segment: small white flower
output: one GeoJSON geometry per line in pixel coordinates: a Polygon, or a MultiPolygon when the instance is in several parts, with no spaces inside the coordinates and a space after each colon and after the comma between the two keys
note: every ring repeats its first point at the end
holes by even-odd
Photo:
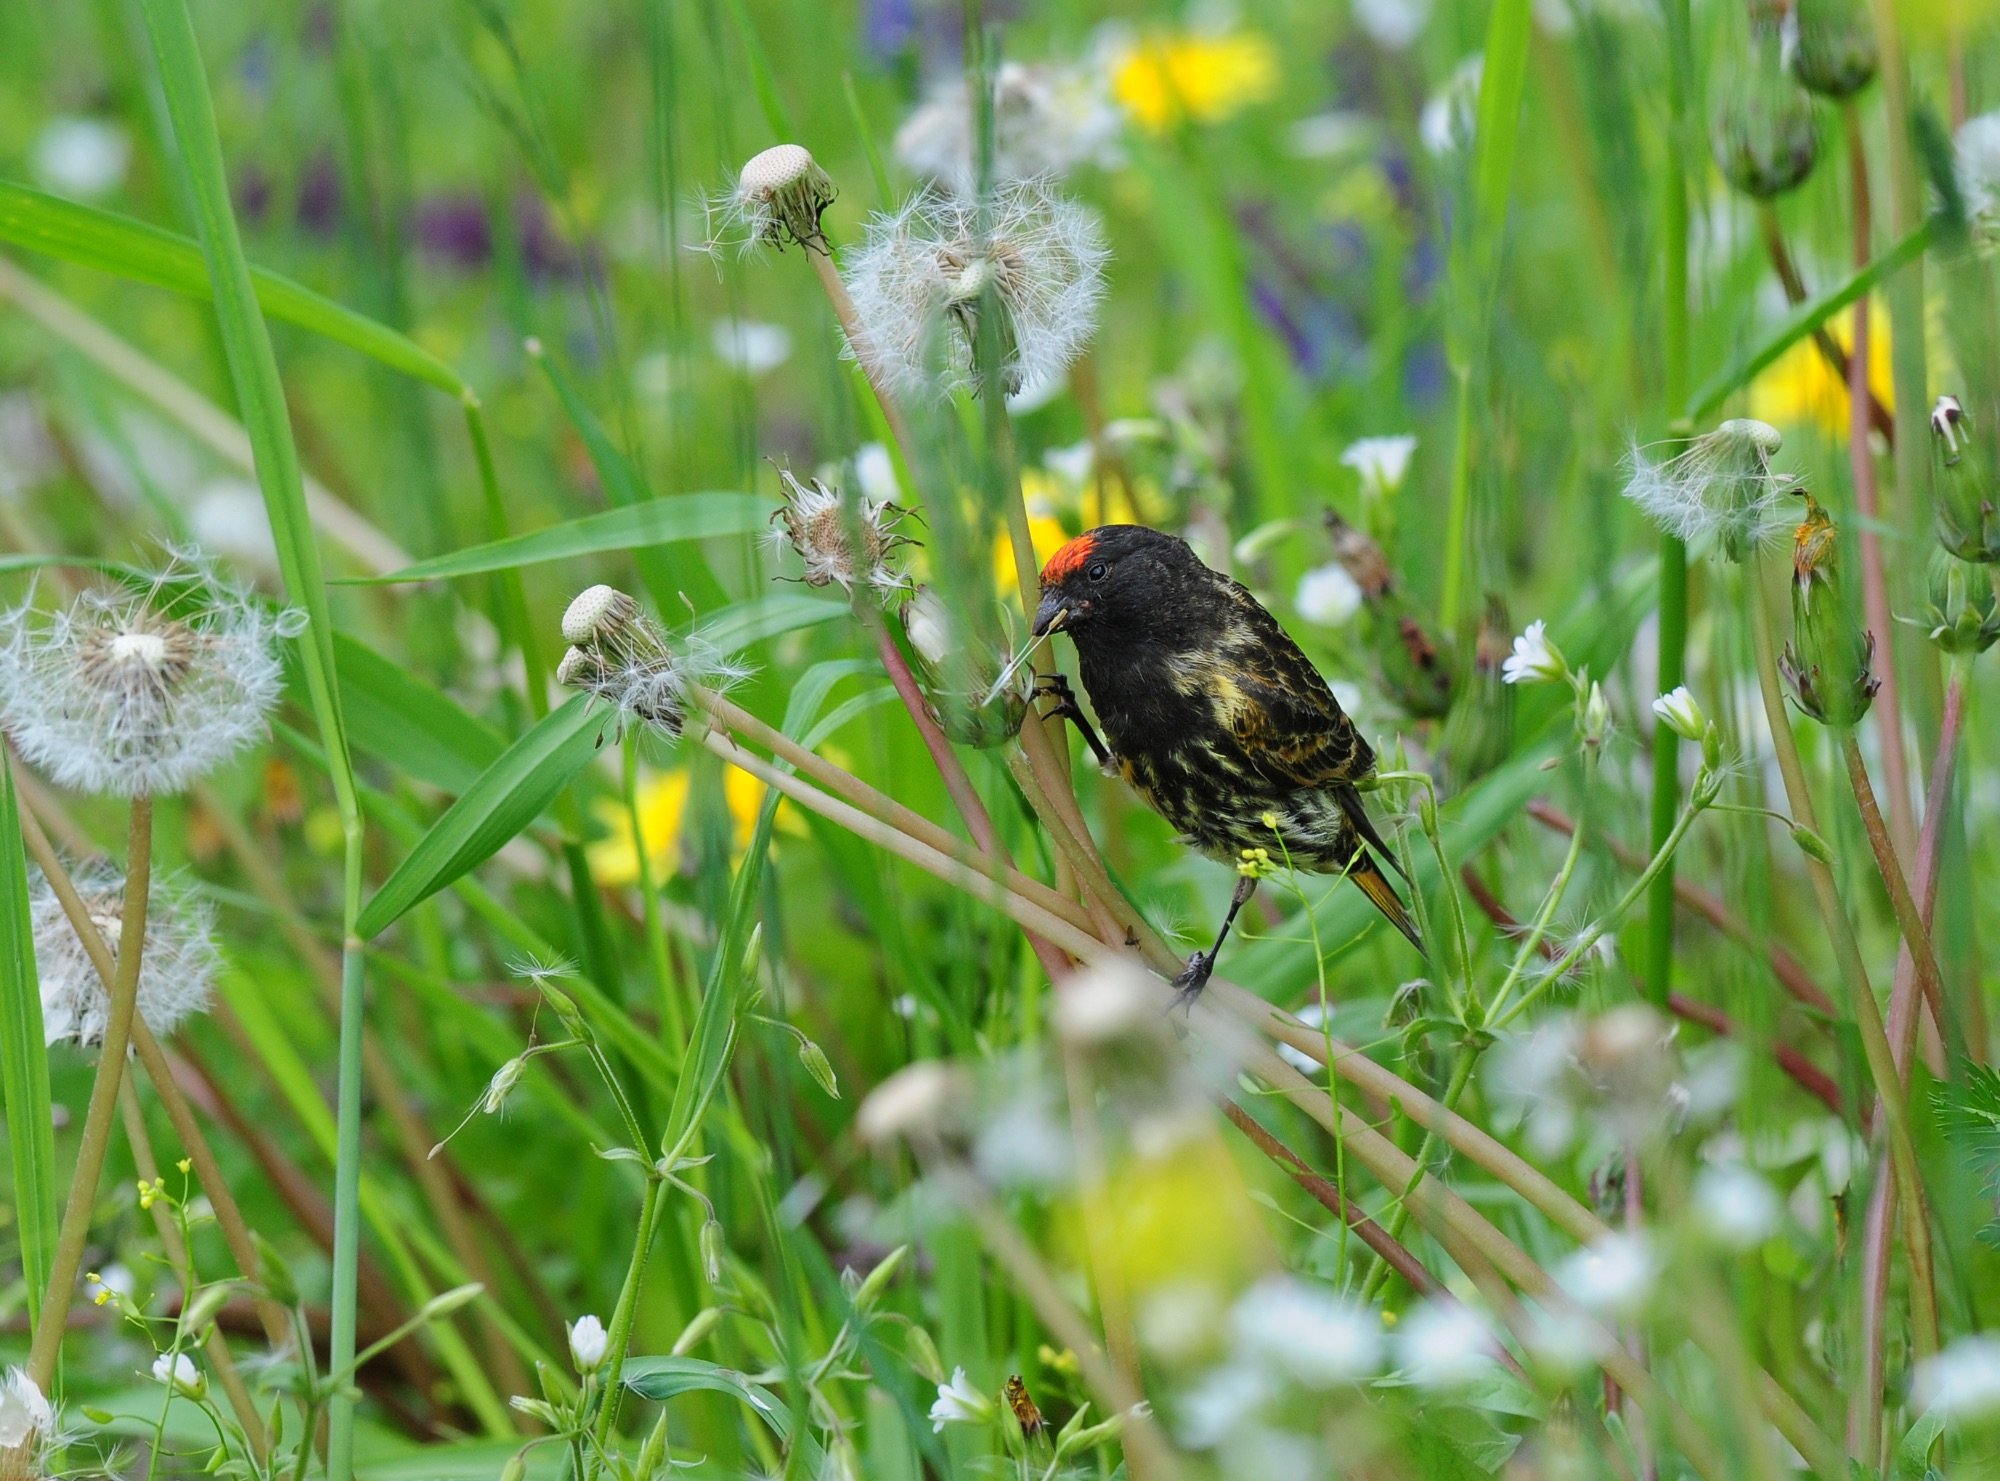
{"type": "Polygon", "coordinates": [[[1783,1211],[1778,1195],[1763,1177],[1741,1164],[1704,1167],[1696,1178],[1692,1197],[1695,1214],[1703,1229],[1722,1244],[1735,1249],[1752,1249],[1777,1231],[1783,1211]]]}
{"type": "Polygon", "coordinates": [[[942,1432],[947,1423],[985,1424],[993,1417],[994,1407],[992,1400],[978,1390],[968,1381],[964,1368],[959,1365],[948,1383],[939,1385],[937,1397],[929,1412],[934,1433],[942,1432]]]}
{"type": "Polygon", "coordinates": [[[1415,435],[1404,435],[1364,437],[1351,444],[1341,454],[1340,463],[1359,472],[1364,494],[1373,497],[1387,497],[1397,492],[1403,484],[1418,441],[1415,435]]]}
{"type": "Polygon", "coordinates": [[[1487,1324],[1477,1313],[1461,1303],[1432,1300],[1418,1309],[1399,1328],[1395,1346],[1400,1366],[1415,1384],[1435,1388],[1451,1388],[1465,1385],[1491,1372],[1495,1365],[1494,1350],[1498,1341],[1487,1324]]]}
{"type": "Polygon", "coordinates": [[[171,795],[185,790],[265,734],[265,717],[281,693],[283,676],[276,641],[301,631],[302,615],[269,610],[245,593],[221,584],[205,561],[188,557],[162,573],[146,593],[92,590],[57,612],[41,614],[28,605],[0,616],[0,719],[21,753],[63,786],[122,797],[171,795]]]}
{"type": "Polygon", "coordinates": [[[1476,127],[1477,109],[1483,73],[1483,56],[1476,54],[1462,60],[1442,88],[1425,102],[1419,117],[1419,136],[1428,152],[1440,157],[1460,151],[1471,144],[1476,127]]]}
{"type": "Polygon", "coordinates": [[[2000,1416],[2000,1335],[1983,1334],[1959,1338],[1917,1367],[1912,1396],[1921,1410],[1934,1410],[1949,1420],[1981,1420],[2000,1416]]]}
{"type": "Polygon", "coordinates": [[[179,1351],[159,1354],[151,1366],[151,1376],[158,1382],[190,1400],[199,1400],[205,1396],[207,1389],[207,1376],[185,1353],[179,1351]]]}
{"type": "Polygon", "coordinates": [[[38,1386],[19,1366],[9,1369],[0,1388],[0,1455],[29,1447],[48,1436],[53,1428],[53,1408],[38,1386]]]}
{"type": "Polygon", "coordinates": [[[892,456],[886,446],[878,442],[869,442],[858,448],[853,459],[854,483],[864,499],[874,504],[893,503],[901,493],[892,456]]]}
{"type": "Polygon", "coordinates": [[[90,203],[112,194],[126,178],[132,151],[130,136],[117,123],[78,115],[54,118],[33,142],[30,167],[37,181],[53,193],[90,203]]]}
{"type": "Polygon", "coordinates": [[[1659,1258],[1644,1235],[1613,1231],[1566,1258],[1554,1271],[1557,1283],[1587,1310],[1623,1316],[1634,1314],[1645,1304],[1660,1270],[1659,1258]]]}
{"type": "Polygon", "coordinates": [[[603,1363],[608,1351],[609,1339],[601,1320],[593,1314],[586,1314],[567,1326],[568,1340],[573,1363],[579,1374],[588,1374],[594,1371],[603,1363]]]}
{"type": "Polygon", "coordinates": [[[188,529],[192,538],[201,546],[265,576],[275,576],[280,568],[264,500],[259,486],[246,478],[225,477],[209,480],[195,493],[188,510],[188,529]]]}
{"type": "MultiPolygon", "coordinates": [[[[1058,177],[1082,165],[1114,163],[1123,116],[1108,96],[1105,68],[1004,61],[993,76],[991,170],[994,181],[1058,177]]],[[[910,114],[896,134],[893,148],[899,160],[913,172],[956,190],[969,191],[978,185],[978,112],[962,71],[956,73],[910,114]]]]}
{"type": "MultiPolygon", "coordinates": [[[[1280,1042],[1275,1047],[1277,1054],[1304,1074],[1311,1076],[1320,1074],[1324,1068],[1320,1063],[1289,1043],[1280,1042]]],[[[1327,1015],[1321,1004],[1316,1001],[1302,1007],[1294,1016],[1301,1024],[1317,1029],[1326,1022],[1327,1015]]]]}
{"type": "Polygon", "coordinates": [[[915,1133],[934,1133],[949,1110],[959,1101],[964,1089],[961,1078],[950,1066],[931,1059],[910,1064],[883,1081],[863,1102],[856,1117],[856,1130],[863,1140],[881,1145],[915,1133]]]}
{"type": "Polygon", "coordinates": [[[1152,1026],[1158,1018],[1157,998],[1150,988],[1150,977],[1132,963],[1120,957],[1072,977],[1059,992],[1055,1006],[1056,1024],[1066,1039],[1083,1044],[1103,1044],[1122,1039],[1152,1026]]]}
{"type": "Polygon", "coordinates": [[[1652,704],[1653,711],[1660,720],[1683,739],[1700,742],[1707,728],[1707,716],[1686,686],[1682,685],[1656,698],[1652,704]]]}
{"type": "Polygon", "coordinates": [[[1955,142],[1956,172],[1968,215],[1975,226],[1988,233],[2000,224],[2000,110],[1979,115],[1968,120],[1959,128],[1955,142]]]}
{"type": "Polygon", "coordinates": [[[1397,51],[1406,50],[1422,33],[1430,19],[1432,8],[1431,0],[1353,0],[1354,19],[1363,30],[1383,47],[1397,51]]]}
{"type": "Polygon", "coordinates": [[[849,262],[847,277],[863,336],[847,350],[898,393],[933,399],[959,388],[978,390],[979,315],[989,286],[1002,318],[995,337],[1004,394],[1059,380],[1094,336],[1108,253],[1096,216],[1036,179],[1003,184],[985,204],[939,191],[919,194],[894,214],[876,216],[849,262]]]}
{"type": "Polygon", "coordinates": [[[735,318],[717,320],[711,329],[711,344],[715,353],[726,365],[751,378],[760,377],[785,363],[792,353],[792,337],[789,331],[778,325],[735,318]]]}
{"type": "Polygon", "coordinates": [[[1211,1448],[1230,1438],[1275,1397],[1273,1381],[1267,1372],[1253,1363],[1233,1362],[1208,1371],[1181,1399],[1177,1407],[1180,1435],[1185,1442],[1195,1448],[1211,1448]]]}
{"type": "Polygon", "coordinates": [[[1073,1176],[1074,1154],[1070,1128],[1045,1090],[1031,1082],[982,1109],[972,1148],[972,1160],[984,1178],[997,1187],[1048,1191],[1062,1186],[1073,1176]]]}
{"type": "Polygon", "coordinates": [[[1502,678],[1509,684],[1557,682],[1568,676],[1568,667],[1560,652],[1547,637],[1545,621],[1538,620],[1529,624],[1525,631],[1514,639],[1511,655],[1502,662],[1502,678]]]}
{"type": "Polygon", "coordinates": [[[1262,1281],[1239,1299],[1232,1313],[1232,1331],[1240,1352],[1281,1368],[1298,1382],[1315,1388],[1353,1382],[1376,1372],[1380,1365],[1382,1341],[1379,1321],[1370,1309],[1294,1278],[1275,1278],[1262,1281]]]}
{"type": "MultiPolygon", "coordinates": [[[[168,1038],[189,1016],[206,1010],[220,965],[212,907],[169,878],[152,883],[137,993],[138,1012],[155,1037],[168,1038]]],[[[29,913],[46,1045],[69,1041],[86,1047],[103,1041],[111,1003],[92,960],[50,883],[38,873],[31,884],[29,913]]],[[[123,876],[97,864],[72,869],[72,880],[98,933],[115,953],[122,923],[123,876]]]]}
{"type": "Polygon", "coordinates": [[[1342,627],[1355,616],[1363,602],[1363,591],[1344,566],[1337,561],[1327,563],[1308,572],[1301,578],[1295,598],[1294,605],[1300,616],[1321,626],[1342,627]]]}

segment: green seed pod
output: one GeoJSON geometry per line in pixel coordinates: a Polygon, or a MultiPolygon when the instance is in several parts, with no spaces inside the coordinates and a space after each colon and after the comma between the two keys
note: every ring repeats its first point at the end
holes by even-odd
{"type": "Polygon", "coordinates": [[[1798,186],[1810,175],[1818,157],[1818,129],[1812,98],[1784,68],[1774,36],[1754,36],[1740,63],[1717,90],[1718,101],[1710,137],[1717,164],[1732,187],[1756,200],[1769,200],[1798,186]]]}
{"type": "Polygon", "coordinates": [[[1961,560],[1982,563],[2000,561],[2000,509],[1996,509],[1992,463],[1961,402],[1956,396],[1940,395],[1931,414],[1933,487],[1936,530],[1941,547],[1961,560]]]}
{"type": "Polygon", "coordinates": [[[1033,677],[1025,664],[1010,671],[1009,655],[996,647],[968,639],[966,624],[950,611],[934,589],[920,586],[900,613],[916,661],[915,672],[934,717],[952,740],[983,750],[1002,745],[1018,734],[1027,710],[1033,677]]]}
{"type": "Polygon", "coordinates": [[[1944,550],[1933,551],[1928,570],[1927,602],[1922,615],[1929,636],[1945,653],[1973,655],[1986,651],[2000,636],[2000,610],[1988,569],[1962,561],[1944,550]]]}
{"type": "Polygon", "coordinates": [[[1470,681],[1462,688],[1446,722],[1442,744],[1443,761],[1454,789],[1462,789],[1501,764],[1513,751],[1517,687],[1504,682],[1502,667],[1511,650],[1513,627],[1504,598],[1488,593],[1475,641],[1470,681]]]}
{"type": "Polygon", "coordinates": [[[1794,16],[1794,42],[1791,56],[1792,70],[1801,85],[1813,93],[1835,99],[1847,99],[1865,88],[1877,73],[1878,59],[1872,20],[1860,0],[1797,0],[1794,16]]]}
{"type": "Polygon", "coordinates": [[[1801,710],[1831,727],[1851,727],[1867,713],[1879,684],[1869,667],[1875,638],[1862,627],[1849,603],[1841,576],[1838,532],[1832,520],[1810,495],[1802,493],[1807,503],[1807,514],[1795,532],[1793,587],[1794,643],[1787,643],[1780,666],[1801,710]]]}

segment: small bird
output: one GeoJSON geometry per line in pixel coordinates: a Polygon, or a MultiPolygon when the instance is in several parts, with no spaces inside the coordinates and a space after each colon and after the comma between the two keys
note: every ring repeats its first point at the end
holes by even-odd
{"type": "MultiPolygon", "coordinates": [[[[1377,860],[1403,870],[1369,818],[1356,785],[1374,772],[1375,755],[1315,668],[1266,608],[1241,584],[1203,564],[1184,540],[1143,526],[1107,525],[1075,537],[1054,553],[1041,573],[1035,636],[1066,632],[1077,648],[1080,676],[1107,740],[1098,739],[1060,675],[1040,681],[1038,691],[1058,702],[1044,717],[1064,716],[1076,723],[1102,766],[1112,767],[1193,846],[1225,863],[1238,864],[1245,850],[1265,848],[1307,871],[1346,874],[1421,953],[1416,926],[1377,860]]],[[[1212,948],[1193,954],[1175,984],[1186,1002],[1203,990],[1236,915],[1256,889],[1255,871],[1243,872],[1212,948]]]]}

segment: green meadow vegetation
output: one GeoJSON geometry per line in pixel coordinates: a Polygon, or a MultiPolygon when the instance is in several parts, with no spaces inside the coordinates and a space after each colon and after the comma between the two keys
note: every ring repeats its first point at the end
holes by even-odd
{"type": "MultiPolygon", "coordinates": [[[[0,1481],[218,1476],[260,1481],[1059,1481],[2000,1477],[1999,828],[2000,368],[2000,11],[1988,0],[1110,0],[453,0],[19,1],[0,16],[0,1481]],[[1102,575],[1088,531],[1132,523],[1174,534],[1276,616],[1376,757],[1347,769],[1421,951],[1272,810],[1248,847],[1191,848],[1088,737],[1099,716],[1060,581],[1102,575]],[[1175,981],[1248,895],[1198,997],[1175,981]]],[[[1237,648],[1132,735],[1229,793],[1189,738],[1218,723],[1277,785],[1314,758],[1246,711],[1261,675],[1237,648]]],[[[1141,657],[1176,618],[1161,605],[1129,631],[1141,657]]]]}

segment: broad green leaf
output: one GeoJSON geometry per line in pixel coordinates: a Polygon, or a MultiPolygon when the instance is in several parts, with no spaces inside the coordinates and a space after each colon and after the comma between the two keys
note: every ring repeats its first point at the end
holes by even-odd
{"type": "Polygon", "coordinates": [[[56,1239],[56,1178],[47,1059],[30,919],[28,875],[11,766],[0,756],[0,1109],[4,1109],[14,1198],[30,1324],[39,1310],[56,1239]]]}
{"type": "Polygon", "coordinates": [[[364,940],[374,937],[415,905],[487,859],[532,822],[564,786],[588,764],[617,713],[580,694],[546,717],[511,746],[459,796],[416,845],[361,912],[356,928],[364,940]]]}
{"type": "Polygon", "coordinates": [[[443,693],[345,633],[335,635],[343,708],[355,748],[390,764],[402,775],[454,794],[465,792],[506,750],[505,737],[443,693]]]}
{"type": "MultiPolygon", "coordinates": [[[[188,296],[210,297],[209,275],[199,244],[185,236],[133,219],[48,195],[13,182],[0,181],[0,240],[31,251],[188,296]]],[[[257,302],[265,314],[350,347],[398,371],[459,397],[468,393],[465,384],[452,368],[400,332],[347,308],[283,276],[255,267],[248,271],[257,302]]]]}
{"type": "MultiPolygon", "coordinates": [[[[782,1443],[792,1442],[793,1418],[790,1409],[766,1388],[741,1373],[704,1360],[682,1357],[637,1357],[626,1361],[621,1378],[626,1389],[653,1402],[664,1402],[685,1393],[699,1391],[715,1392],[738,1398],[758,1415],[782,1443]]],[[[823,1459],[822,1448],[811,1435],[803,1435],[798,1442],[807,1474],[817,1475],[823,1459]]]]}
{"type": "Polygon", "coordinates": [[[455,578],[604,553],[633,550],[675,542],[742,535],[761,531],[772,513],[769,503],[745,492],[695,492],[614,509],[428,559],[387,575],[354,579],[353,584],[388,584],[455,578]]]}
{"type": "Polygon", "coordinates": [[[699,627],[699,635],[723,653],[734,652],[773,637],[848,615],[847,604],[796,592],[777,592],[753,598],[722,610],[699,627]]]}

